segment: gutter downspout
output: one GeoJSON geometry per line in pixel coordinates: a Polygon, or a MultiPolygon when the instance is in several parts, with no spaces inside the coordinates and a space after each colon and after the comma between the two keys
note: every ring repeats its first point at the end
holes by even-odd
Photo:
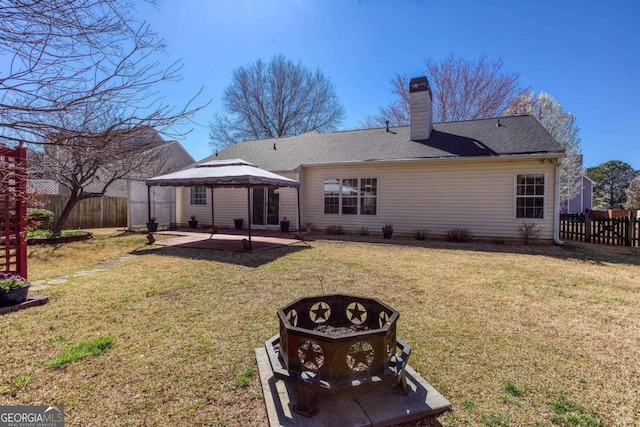
{"type": "Polygon", "coordinates": [[[553,239],[555,244],[560,245],[565,245],[564,241],[560,240],[559,236],[560,226],[560,222],[559,218],[560,212],[560,162],[557,158],[555,168],[555,192],[553,228],[553,239]]]}

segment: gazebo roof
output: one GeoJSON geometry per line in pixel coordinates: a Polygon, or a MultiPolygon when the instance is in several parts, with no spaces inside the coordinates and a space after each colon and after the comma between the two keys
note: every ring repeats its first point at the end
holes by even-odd
{"type": "Polygon", "coordinates": [[[300,188],[298,181],[258,168],[253,164],[240,159],[231,159],[229,160],[215,160],[197,164],[191,168],[172,173],[150,178],[144,182],[149,186],[164,186],[185,187],[196,186],[240,188],[266,187],[271,186],[300,188]]]}

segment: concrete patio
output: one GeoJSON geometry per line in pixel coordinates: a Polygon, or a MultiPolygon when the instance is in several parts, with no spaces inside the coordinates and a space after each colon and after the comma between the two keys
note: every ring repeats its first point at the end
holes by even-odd
{"type": "MultiPolygon", "coordinates": [[[[236,251],[245,251],[242,241],[248,238],[246,229],[236,229],[228,228],[218,229],[218,233],[212,234],[205,228],[197,229],[185,228],[181,228],[176,230],[170,230],[160,231],[155,234],[175,235],[177,237],[156,241],[156,244],[166,246],[175,246],[215,250],[236,251]]],[[[287,233],[275,230],[252,230],[251,235],[252,246],[251,251],[257,251],[266,250],[298,243],[305,240],[295,238],[296,233],[288,232],[287,233]]]]}

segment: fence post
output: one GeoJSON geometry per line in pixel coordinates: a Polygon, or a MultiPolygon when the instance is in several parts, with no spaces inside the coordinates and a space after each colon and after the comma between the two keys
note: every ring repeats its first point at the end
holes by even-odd
{"type": "Polygon", "coordinates": [[[631,222],[631,214],[625,218],[624,225],[624,245],[627,246],[631,246],[631,226],[630,228],[631,222]]]}
{"type": "Polygon", "coordinates": [[[591,223],[590,212],[588,209],[585,213],[585,242],[591,242],[591,223]]]}
{"type": "Polygon", "coordinates": [[[104,226],[105,220],[104,222],[105,216],[105,210],[104,201],[104,197],[100,197],[100,227],[104,227],[105,225],[104,226]]]}

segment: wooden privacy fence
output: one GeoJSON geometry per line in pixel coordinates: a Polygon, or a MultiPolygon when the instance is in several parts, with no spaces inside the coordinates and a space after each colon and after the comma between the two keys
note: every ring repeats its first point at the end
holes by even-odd
{"type": "MultiPolygon", "coordinates": [[[[104,196],[99,198],[91,198],[85,199],[77,203],[73,209],[69,218],[66,224],[63,228],[68,229],[77,229],[111,227],[127,227],[127,208],[128,202],[126,197],[118,197],[104,196]]],[[[38,200],[44,204],[43,208],[54,212],[54,221],[59,218],[70,196],[62,195],[38,195],[38,200]]]]}
{"type": "Polygon", "coordinates": [[[610,217],[594,212],[589,212],[585,214],[560,214],[560,240],[574,240],[599,244],[640,247],[640,238],[639,225],[640,221],[630,215],[622,217],[610,217]]]}

